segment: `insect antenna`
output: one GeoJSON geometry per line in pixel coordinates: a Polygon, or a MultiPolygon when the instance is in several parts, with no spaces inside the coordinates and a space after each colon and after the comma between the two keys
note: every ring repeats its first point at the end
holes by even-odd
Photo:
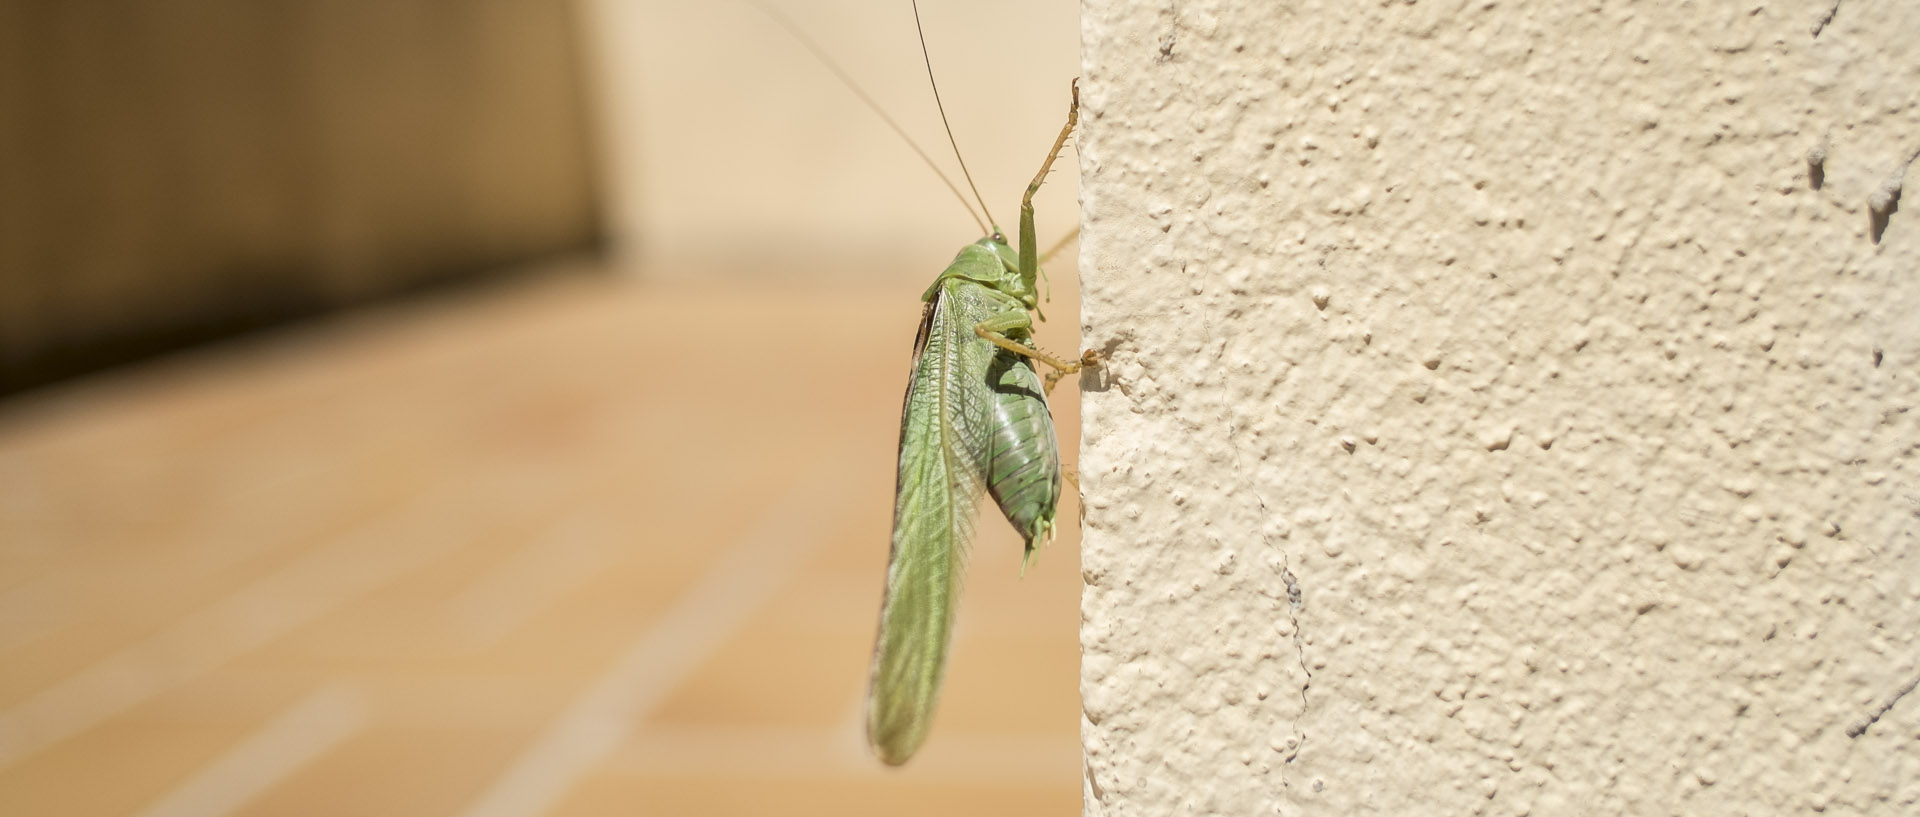
{"type": "Polygon", "coordinates": [[[952,131],[939,94],[937,84],[918,9],[917,0],[912,0],[917,32],[937,108],[940,114],[942,123],[961,169],[962,173],[989,223],[993,224],[992,233],[998,234],[997,221],[992,216],[971,177],[952,131]]]}
{"type": "MultiPolygon", "coordinates": [[[[993,220],[989,213],[985,222],[954,183],[931,158],[877,102],[814,40],[786,15],[763,0],[748,0],[785,29],[803,45],[853,93],[906,143],[941,180],[956,197],[984,233],[994,230],[987,224],[993,220]]],[[[970,176],[966,179],[971,189],[973,183],[970,176]]],[[[922,36],[923,57],[925,53],[924,34],[922,36]]],[[[936,87],[935,96],[937,106],[939,101],[936,87]]],[[[918,14],[916,5],[916,24],[918,27],[918,14]]],[[[963,174],[967,171],[961,161],[963,174]]],[[[945,123],[945,114],[942,108],[942,118],[945,123]]],[[[976,187],[975,198],[980,199],[976,187]]],[[[985,211],[983,200],[980,208],[985,211]]]]}
{"type": "Polygon", "coordinates": [[[1041,264],[1045,264],[1080,236],[1080,228],[1076,225],[1075,227],[1044,252],[1041,255],[1039,260],[1041,264]]]}

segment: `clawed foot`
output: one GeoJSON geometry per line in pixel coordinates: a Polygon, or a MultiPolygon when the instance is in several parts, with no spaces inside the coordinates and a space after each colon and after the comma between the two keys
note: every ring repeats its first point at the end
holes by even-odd
{"type": "Polygon", "coordinates": [[[1078,373],[1084,369],[1097,368],[1100,364],[1099,352],[1089,349],[1075,362],[1057,368],[1045,376],[1045,390],[1049,395],[1059,380],[1068,375],[1078,373]]]}

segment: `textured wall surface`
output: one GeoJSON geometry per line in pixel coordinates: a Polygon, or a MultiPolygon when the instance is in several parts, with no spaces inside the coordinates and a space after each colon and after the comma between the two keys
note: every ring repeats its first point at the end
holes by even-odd
{"type": "Polygon", "coordinates": [[[1898,211],[1899,178],[1920,145],[1920,3],[1885,1],[1771,3],[1289,3],[1087,0],[1083,18],[1083,336],[1111,365],[1085,382],[1084,720],[1087,814],[1920,814],[1920,587],[1920,214],[1898,211]]]}

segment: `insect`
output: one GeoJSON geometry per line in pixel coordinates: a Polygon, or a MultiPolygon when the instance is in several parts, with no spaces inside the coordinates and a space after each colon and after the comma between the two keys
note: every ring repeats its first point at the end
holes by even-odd
{"type": "Polygon", "coordinates": [[[1062,484],[1060,454],[1046,397],[1055,382],[1093,360],[1061,361],[1034,348],[1029,311],[1037,313],[1038,258],[1032,200],[1077,121],[1077,90],[1066,124],[1023,197],[1017,252],[998,231],[964,247],[927,290],[902,415],[892,543],[879,631],[872,661],[867,712],[868,741],[882,761],[904,764],[925,740],[945,668],[964,560],[980,493],[987,492],[1025,542],[1023,568],[1053,533],[1062,484]],[[1043,382],[1034,369],[1033,360],[1054,368],[1043,382]]]}
{"type": "MultiPolygon", "coordinates": [[[[1061,360],[1039,350],[1032,341],[1033,314],[1039,315],[1040,262],[1032,201],[1078,122],[1077,80],[1066,122],[1022,198],[1017,249],[1009,244],[989,213],[977,221],[988,235],[963,247],[922,296],[923,307],[902,414],[892,540],[879,628],[871,664],[866,714],[868,743],[887,765],[905,764],[926,739],[944,674],[967,550],[981,493],[989,494],[1024,541],[1022,571],[1054,533],[1063,467],[1046,397],[1060,378],[1100,362],[1091,350],[1075,360],[1061,360]],[[1043,379],[1034,368],[1036,360],[1053,369],[1043,379]]],[[[915,150],[972,212],[965,196],[868,94],[792,21],[766,3],[754,2],[791,33],[915,150]]],[[[960,158],[961,170],[984,214],[987,209],[960,158]]],[[[923,32],[920,39],[931,82],[933,75],[923,32]]],[[[946,118],[935,83],[934,94],[944,126],[946,118]]],[[[949,125],[947,133],[957,158],[961,156],[949,125]]]]}

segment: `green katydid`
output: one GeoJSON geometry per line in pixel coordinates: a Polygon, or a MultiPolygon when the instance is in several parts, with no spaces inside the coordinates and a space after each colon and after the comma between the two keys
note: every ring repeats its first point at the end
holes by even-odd
{"type": "Polygon", "coordinates": [[[892,545],[878,636],[872,661],[867,714],[868,741],[878,756],[889,764],[905,763],[925,740],[945,667],[966,548],[972,533],[975,505],[984,487],[1025,542],[1023,567],[1052,535],[1061,487],[1061,458],[1045,396],[1058,378],[1094,361],[1091,354],[1069,363],[1039,352],[1032,344],[1030,310],[1037,311],[1038,256],[1032,200],[1077,120],[1077,89],[1068,120],[1022,200],[1018,252],[997,231],[965,247],[927,290],[902,417],[892,545]],[[1035,359],[1054,368],[1043,384],[1030,362],[1035,359]]]}
{"type": "MultiPolygon", "coordinates": [[[[981,492],[989,493],[1024,541],[1023,569],[1053,533],[1062,480],[1061,458],[1046,398],[1059,378],[1099,362],[1091,350],[1075,361],[1062,360],[1039,351],[1032,342],[1030,312],[1037,314],[1041,255],[1036,247],[1033,199],[1078,122],[1077,80],[1066,122],[1022,198],[1017,250],[1010,246],[989,213],[981,225],[989,235],[964,247],[921,297],[924,304],[902,415],[892,541],[866,711],[868,740],[877,757],[891,765],[905,764],[927,737],[945,667],[966,553],[981,492]],[[1042,379],[1034,370],[1034,360],[1054,369],[1042,379]]],[[[825,52],[775,8],[755,2],[792,33],[911,146],[966,205],[956,186],[878,105],[825,52]]],[[[960,166],[984,213],[987,209],[961,159],[960,166]]],[[[931,81],[933,74],[923,32],[920,41],[931,81]]],[[[946,123],[936,84],[933,95],[946,123]]]]}

